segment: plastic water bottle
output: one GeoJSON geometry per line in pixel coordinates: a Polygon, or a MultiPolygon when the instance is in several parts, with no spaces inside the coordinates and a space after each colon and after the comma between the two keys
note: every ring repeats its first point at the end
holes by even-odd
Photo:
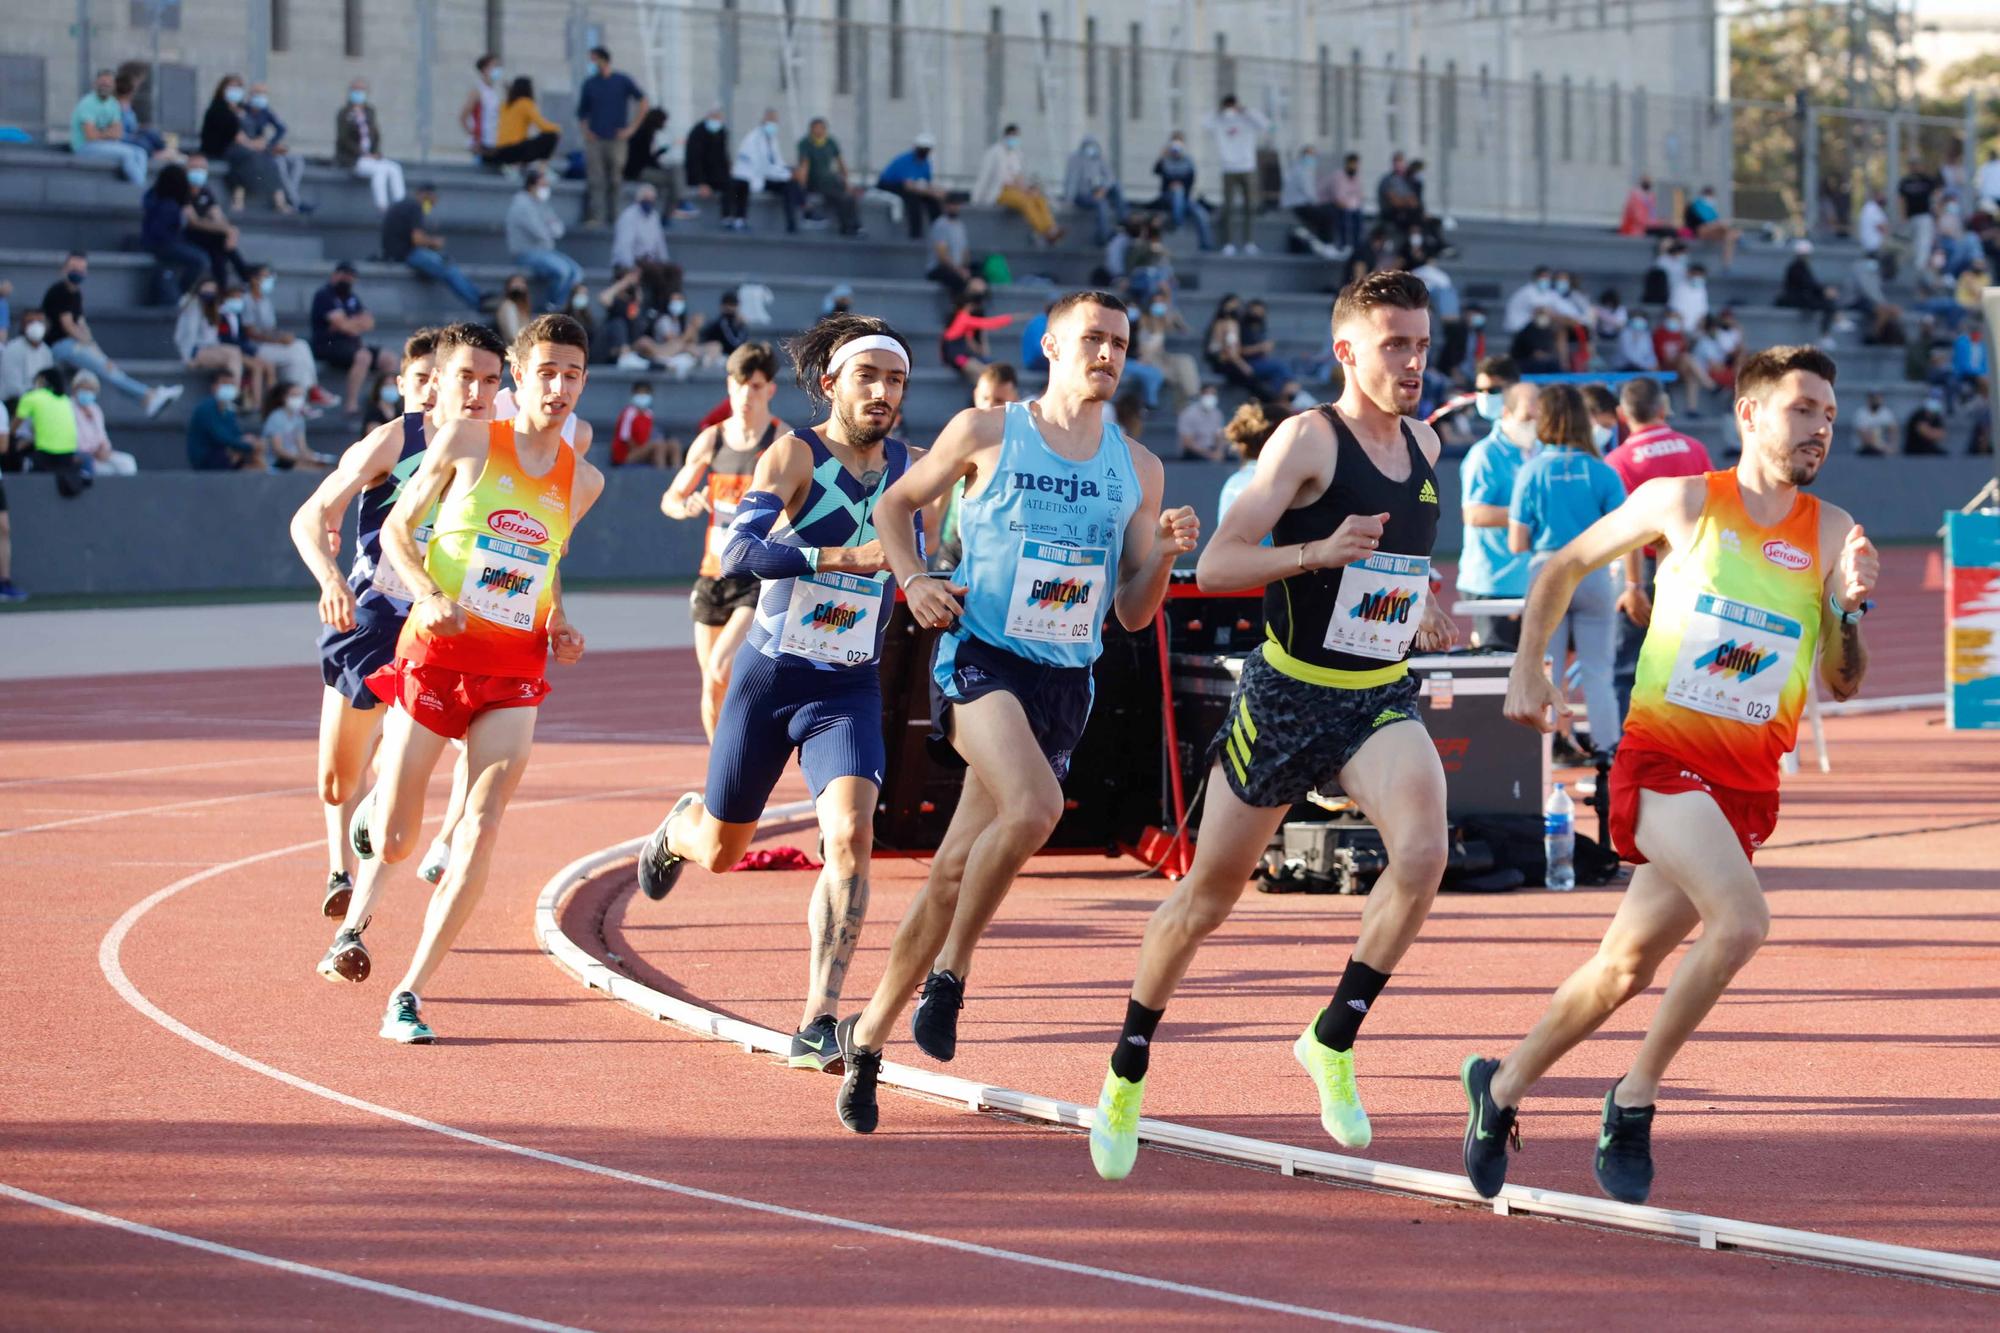
{"type": "Polygon", "coordinates": [[[1574,856],[1574,804],[1563,783],[1557,781],[1545,805],[1544,818],[1545,886],[1552,891],[1569,891],[1575,887],[1574,856]]]}

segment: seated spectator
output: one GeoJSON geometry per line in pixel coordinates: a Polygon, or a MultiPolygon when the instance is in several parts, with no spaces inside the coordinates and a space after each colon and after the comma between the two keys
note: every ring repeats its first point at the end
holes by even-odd
{"type": "Polygon", "coordinates": [[[247,293],[243,285],[231,283],[223,286],[217,307],[218,313],[216,331],[220,344],[237,349],[242,359],[246,393],[250,401],[261,403],[276,382],[275,368],[269,363],[257,358],[255,341],[248,335],[244,320],[247,304],[247,293]]]}
{"type": "Polygon", "coordinates": [[[383,217],[380,241],[383,258],[401,262],[418,273],[443,284],[465,305],[476,312],[483,308],[484,297],[446,253],[444,237],[426,225],[436,206],[437,188],[431,181],[418,184],[413,194],[392,204],[383,217]]]}
{"type": "Polygon", "coordinates": [[[1894,451],[1896,444],[1897,417],[1886,405],[1880,392],[1870,391],[1867,396],[1866,405],[1856,418],[1857,454],[1869,456],[1885,456],[1894,451]]]}
{"type": "Polygon", "coordinates": [[[1944,445],[1946,430],[1945,404],[1941,394],[1934,393],[1913,410],[1904,425],[1903,452],[1907,455],[1940,455],[1946,452],[1944,445]]]}
{"type": "Polygon", "coordinates": [[[1735,377],[1734,365],[1726,349],[1726,339],[1715,316],[1707,316],[1695,329],[1688,354],[1699,371],[1713,386],[1726,390],[1733,386],[1735,377]]]}
{"type": "Polygon", "coordinates": [[[960,217],[960,205],[956,199],[946,197],[942,204],[942,211],[930,227],[931,264],[926,274],[927,278],[943,287],[954,298],[962,295],[973,277],[970,265],[969,240],[966,228],[960,217]]]}
{"type": "Polygon", "coordinates": [[[497,133],[505,85],[504,69],[498,56],[487,52],[474,63],[477,76],[459,113],[459,125],[465,132],[467,145],[473,156],[483,162],[497,145],[497,133]]]}
{"type": "Polygon", "coordinates": [[[1187,150],[1184,136],[1177,132],[1171,136],[1152,170],[1160,181],[1160,194],[1147,206],[1166,215],[1169,227],[1175,229],[1191,221],[1197,232],[1199,248],[1204,252],[1216,250],[1211,214],[1195,192],[1197,169],[1187,150]]]}
{"type": "Polygon", "coordinates": [[[691,312],[684,294],[677,290],[669,299],[665,311],[656,315],[652,324],[653,357],[655,365],[674,374],[677,381],[685,381],[697,365],[708,370],[722,366],[724,356],[719,341],[704,342],[702,335],[706,325],[701,312],[691,312]]]}
{"type": "MultiPolygon", "coordinates": [[[[1216,523],[1219,527],[1229,510],[1254,476],[1258,457],[1279,423],[1269,418],[1262,404],[1251,400],[1239,406],[1223,432],[1240,461],[1239,467],[1223,484],[1219,493],[1216,523]]],[[[1267,533],[1259,544],[1272,545],[1272,536],[1267,533]]]]}
{"type": "Polygon", "coordinates": [[[781,197],[787,233],[798,231],[798,213],[803,201],[803,190],[793,169],[784,162],[778,146],[779,127],[777,110],[768,108],[759,127],[740,142],[732,164],[729,188],[723,211],[725,229],[749,231],[747,215],[752,192],[776,193],[781,197]]]}
{"type": "Polygon", "coordinates": [[[269,158],[246,133],[240,112],[248,94],[243,79],[234,73],[220,77],[205,112],[200,131],[200,152],[212,163],[222,165],[231,187],[231,211],[242,212],[248,193],[253,191],[260,197],[269,197],[286,212],[291,211],[289,203],[283,199],[279,177],[269,158]]]}
{"type": "Polygon", "coordinates": [[[376,359],[376,371],[369,383],[362,410],[362,430],[364,434],[379,426],[397,420],[404,412],[403,400],[402,367],[400,361],[392,362],[386,353],[376,359]]]}
{"type": "MultiPolygon", "coordinates": [[[[1168,337],[1192,333],[1174,304],[1172,287],[1155,288],[1139,317],[1128,367],[1135,361],[1158,371],[1163,382],[1173,388],[1176,408],[1184,407],[1200,391],[1200,373],[1194,358],[1186,353],[1170,351],[1167,346],[1168,337]]],[[[1151,405],[1158,405],[1156,394],[1151,405]]]]}
{"type": "Polygon", "coordinates": [[[1669,309],[1679,316],[1685,329],[1697,329],[1710,313],[1710,305],[1706,285],[1706,271],[1702,265],[1692,264],[1687,269],[1684,278],[1670,289],[1669,309]]]}
{"type": "MultiPolygon", "coordinates": [[[[1235,294],[1225,294],[1219,300],[1204,338],[1205,359],[1208,367],[1225,381],[1255,396],[1265,397],[1276,390],[1275,382],[1267,385],[1245,358],[1242,324],[1243,304],[1235,294]]],[[[1221,424],[1219,416],[1216,425],[1219,439],[1221,424]]]]}
{"type": "Polygon", "coordinates": [[[137,147],[147,153],[150,161],[157,165],[181,161],[180,153],[169,147],[167,139],[156,130],[142,125],[134,106],[136,95],[143,86],[148,66],[141,64],[134,73],[121,66],[114,81],[114,95],[119,105],[124,143],[137,147]]]}
{"type": "Polygon", "coordinates": [[[1048,368],[1048,359],[1042,347],[1042,339],[1047,333],[1049,315],[1055,302],[1046,302],[1043,309],[1023,324],[1020,339],[1020,368],[1022,372],[1046,374],[1048,368]]]}
{"type": "Polygon", "coordinates": [[[1546,265],[1535,267],[1529,282],[1516,289],[1507,302],[1503,316],[1502,330],[1511,336],[1529,325],[1537,312],[1547,309],[1556,302],[1553,271],[1546,265]]]}
{"type": "Polygon", "coordinates": [[[369,100],[367,80],[360,78],[351,80],[346,103],[336,116],[335,161],[338,166],[369,182],[377,211],[386,212],[390,205],[404,198],[406,190],[402,164],[382,154],[383,142],[374,108],[369,100]]]}
{"type": "Polygon", "coordinates": [[[1980,319],[1983,294],[1989,283],[1989,272],[1987,262],[1982,258],[1976,258],[1967,265],[1959,276],[1954,291],[1954,298],[1969,320],[1976,322],[1980,319]]]}
{"type": "Polygon", "coordinates": [[[1129,439],[1136,441],[1142,439],[1146,407],[1141,392],[1136,388],[1128,388],[1121,392],[1114,403],[1114,419],[1121,432],[1129,439]]]}
{"type": "Polygon", "coordinates": [[[1951,362],[1951,377],[1947,385],[1946,400],[1948,406],[1955,405],[1971,392],[1973,386],[1984,381],[1988,375],[1989,362],[1983,327],[1980,322],[1968,321],[1961,329],[1954,341],[1951,362]]]}
{"type": "Polygon", "coordinates": [[[78,428],[73,405],[66,392],[66,380],[61,368],[49,367],[38,373],[31,388],[21,398],[14,408],[14,435],[22,444],[32,444],[32,455],[26,460],[35,472],[73,474],[78,470],[78,428]]]}
{"type": "Polygon", "coordinates": [[[16,403],[31,387],[37,374],[55,364],[54,356],[47,337],[48,323],[42,310],[32,309],[22,313],[20,336],[8,339],[0,349],[0,401],[11,412],[16,403]]]}
{"type": "Polygon", "coordinates": [[[680,272],[671,262],[656,189],[651,183],[640,184],[632,202],[626,205],[616,220],[610,254],[614,275],[621,277],[632,275],[643,287],[648,303],[656,308],[663,305],[669,293],[680,288],[680,272]]]}
{"type": "Polygon", "coordinates": [[[986,290],[984,282],[975,282],[955,300],[953,312],[941,335],[940,350],[943,364],[957,371],[970,388],[992,359],[985,336],[987,331],[1009,327],[1020,317],[1012,314],[985,315],[986,290]]]}
{"type": "Polygon", "coordinates": [[[1888,238],[1890,223],[1884,192],[1878,189],[1870,192],[1860,210],[1857,227],[1857,237],[1865,254],[1878,255],[1888,238]]]}
{"type": "MultiPolygon", "coordinates": [[[[660,349],[650,335],[653,322],[651,310],[642,293],[638,270],[630,269],[599,292],[596,301],[602,312],[599,323],[593,328],[593,352],[602,351],[597,359],[608,361],[624,369],[641,370],[654,367],[660,360],[660,349]]],[[[669,293],[679,292],[679,266],[668,265],[672,275],[669,293]]]]}
{"type": "Polygon", "coordinates": [[[1223,421],[1219,408],[1218,386],[1212,382],[1204,382],[1198,396],[1184,407],[1177,416],[1176,429],[1181,458],[1220,461],[1224,451],[1223,421]]]}
{"type": "Polygon", "coordinates": [[[1862,255],[1855,260],[1844,297],[1846,305],[1863,319],[1863,342],[1872,345],[1894,344],[1903,341],[1901,331],[1902,309],[1887,299],[1882,279],[1880,259],[1874,256],[1862,255]]]}
{"type": "Polygon", "coordinates": [[[655,423],[652,408],[652,385],[644,380],[633,384],[629,402],[617,417],[611,448],[611,461],[614,466],[651,465],[661,469],[678,469],[681,464],[680,442],[674,438],[654,435],[655,423]]]}
{"type": "Polygon", "coordinates": [[[1704,185],[1695,199],[1688,204],[1684,221],[1688,230],[1696,239],[1717,242],[1722,250],[1722,267],[1726,271],[1732,266],[1736,247],[1742,233],[1721,216],[1719,203],[1713,186],[1704,185]]]}
{"type": "Polygon", "coordinates": [[[174,296],[181,297],[194,288],[205,272],[212,272],[213,254],[189,238],[186,231],[194,194],[186,169],[178,164],[167,164],[141,198],[141,245],[151,254],[174,283],[174,296]]]}
{"type": "Polygon", "coordinates": [[[1616,233],[1622,236],[1641,236],[1653,234],[1656,226],[1656,202],[1651,178],[1641,177],[1627,194],[1616,233]]]}
{"type": "Polygon", "coordinates": [[[512,80],[499,116],[494,148],[481,154],[482,160],[489,165],[509,167],[545,162],[557,152],[561,137],[560,127],[546,118],[539,109],[532,79],[522,76],[512,80]]]}
{"type": "Polygon", "coordinates": [[[299,467],[323,469],[336,460],[309,447],[306,434],[309,419],[304,392],[294,386],[279,385],[272,388],[261,400],[263,418],[260,434],[267,450],[267,466],[272,470],[286,471],[299,467]]]}
{"type": "Polygon", "coordinates": [[[495,312],[494,324],[502,339],[510,345],[521,329],[535,318],[535,306],[531,296],[527,278],[516,273],[508,279],[495,312]]]}
{"type": "Polygon", "coordinates": [[[628,183],[653,185],[661,213],[676,219],[687,219],[699,216],[699,208],[682,200],[680,160],[667,130],[669,115],[663,108],[653,106],[641,117],[628,140],[624,177],[628,183]]]}
{"type": "Polygon", "coordinates": [[[809,122],[807,134],[796,145],[797,159],[796,176],[806,193],[818,195],[827,209],[832,212],[841,236],[857,236],[862,234],[857,207],[846,166],[838,142],[830,136],[828,122],[822,117],[815,117],[809,122]]]}
{"type": "Polygon", "coordinates": [[[1745,356],[1746,351],[1744,335],[1734,308],[1726,306],[1714,319],[1714,339],[1728,373],[1727,379],[1718,381],[1733,386],[1735,382],[1735,374],[1745,356]]]}
{"type": "Polygon", "coordinates": [[[210,395],[197,404],[189,419],[187,445],[189,467],[197,471],[224,471],[263,467],[265,446],[258,436],[244,434],[237,412],[239,385],[225,372],[216,372],[210,380],[210,395]]]}
{"type": "Polygon", "coordinates": [[[617,360],[616,354],[608,354],[606,343],[593,310],[592,296],[587,283],[579,282],[573,287],[560,309],[583,327],[588,343],[586,357],[589,362],[610,364],[617,360]]]}
{"type": "Polygon", "coordinates": [[[1126,287],[1134,302],[1148,301],[1155,290],[1172,285],[1175,279],[1175,272],[1165,238],[1165,228],[1157,216],[1145,220],[1140,236],[1127,249],[1125,258],[1126,272],[1126,287]]]}
{"type": "Polygon", "coordinates": [[[1309,250],[1334,262],[1346,255],[1334,242],[1340,212],[1331,201],[1331,182],[1322,185],[1317,169],[1317,151],[1309,142],[1301,146],[1296,154],[1286,162],[1281,179],[1280,206],[1291,211],[1298,224],[1293,233],[1294,250],[1309,250]]]}
{"type": "Polygon", "coordinates": [[[123,476],[135,475],[138,469],[133,455],[113,448],[99,398],[101,387],[97,377],[88,371],[81,371],[70,381],[69,394],[76,423],[78,460],[90,475],[123,476]]]}
{"type": "Polygon", "coordinates": [[[1617,341],[1630,317],[1619,293],[1615,288],[1606,288],[1591,306],[1589,320],[1590,334],[1593,347],[1608,362],[1614,354],[1617,341]]]}
{"type": "Polygon", "coordinates": [[[1357,153],[1349,153],[1344,157],[1341,170],[1329,177],[1323,186],[1324,196],[1334,209],[1335,226],[1333,244],[1345,254],[1351,254],[1360,246],[1363,232],[1364,189],[1360,175],[1360,159],[1357,153]]]}
{"type": "Polygon", "coordinates": [[[277,179],[279,187],[272,197],[273,208],[281,214],[301,210],[311,211],[303,204],[302,189],[305,161],[283,142],[288,132],[286,125],[271,108],[268,87],[262,83],[250,84],[246,107],[239,111],[243,132],[253,150],[262,154],[277,179]]]}
{"type": "Polygon", "coordinates": [[[1284,384],[1289,374],[1287,366],[1276,355],[1276,342],[1268,332],[1268,309],[1264,301],[1253,299],[1244,306],[1239,325],[1241,340],[1240,352],[1242,359],[1259,382],[1267,386],[1284,384]]]}
{"type": "Polygon", "coordinates": [[[1773,303],[1778,306],[1819,314],[1822,334],[1830,328],[1839,305],[1839,289],[1824,282],[1814,272],[1810,258],[1813,251],[1812,241],[1801,238],[1793,243],[1794,254],[1783,273],[1780,291],[1773,303]]]}
{"type": "Polygon", "coordinates": [[[1004,128],[1002,138],[989,147],[982,159],[973,190],[973,203],[983,206],[998,206],[1019,214],[1043,244],[1053,245],[1063,237],[1065,231],[1056,221],[1048,199],[1035,179],[1028,171],[1022,151],[1019,127],[1010,123],[1004,128]]]}
{"type": "Polygon", "coordinates": [[[1526,374],[1543,374],[1560,373],[1565,368],[1558,350],[1558,339],[1554,315],[1548,308],[1536,310],[1528,324],[1516,331],[1510,343],[1508,354],[1526,374]]]}
{"type": "Polygon", "coordinates": [[[341,260],[334,265],[328,283],[316,292],[310,306],[311,346],[315,359],[347,373],[343,409],[346,416],[355,417],[361,412],[360,392],[376,359],[376,352],[362,343],[363,335],[373,330],[376,323],[353,290],[357,273],[352,264],[341,260]]]}
{"type": "Polygon", "coordinates": [[[906,228],[910,239],[922,239],[944,208],[945,193],[933,183],[933,168],[930,158],[935,146],[935,137],[927,132],[915,136],[912,148],[890,160],[877,178],[877,188],[897,196],[903,202],[906,228]]]}
{"type": "Polygon", "coordinates": [[[96,72],[92,89],[79,99],[70,118],[69,142],[73,155],[79,159],[111,162],[130,184],[145,183],[150,154],[146,149],[126,142],[123,115],[115,96],[115,75],[107,69],[96,72]]]}
{"type": "Polygon", "coordinates": [[[542,282],[544,308],[561,310],[573,288],[586,277],[580,264],[557,247],[566,230],[549,204],[554,189],[543,167],[537,166],[527,169],[521,189],[513,195],[505,214],[505,232],[508,249],[513,261],[542,282]]]}
{"type": "Polygon", "coordinates": [[[1064,198],[1071,206],[1090,212],[1095,220],[1094,243],[1100,246],[1106,245],[1125,217],[1126,205],[1121,188],[1097,138],[1086,134],[1068,161],[1062,193],[1064,198]]]}
{"type": "Polygon", "coordinates": [[[684,146],[684,175],[688,188],[700,198],[727,197],[731,187],[732,158],[728,148],[728,131],[723,109],[720,105],[709,108],[704,119],[689,131],[684,146]]]}
{"type": "Polygon", "coordinates": [[[254,356],[275,368],[280,383],[301,388],[311,406],[322,406],[332,400],[317,386],[317,368],[309,344],[280,327],[272,299],[276,286],[276,276],[268,265],[258,265],[253,269],[251,282],[246,290],[242,330],[254,347],[254,356]]]}
{"type": "Polygon", "coordinates": [[[65,256],[62,275],[45,293],[39,307],[50,324],[49,334],[55,364],[69,371],[89,371],[127,395],[141,402],[147,417],[154,417],[184,393],[181,385],[148,386],[125,373],[98,348],[85,318],[83,288],[89,270],[86,253],[74,249],[65,256]]]}
{"type": "Polygon", "coordinates": [[[185,215],[185,238],[207,251],[212,275],[218,284],[226,282],[232,269],[238,279],[247,280],[252,267],[240,252],[240,231],[229,220],[211,186],[208,160],[199,154],[189,156],[186,166],[188,184],[192,191],[185,215]]]}
{"type": "Polygon", "coordinates": [[[1687,415],[1698,415],[1702,390],[1712,390],[1717,386],[1692,356],[1692,337],[1677,315],[1669,313],[1662,317],[1660,325],[1653,333],[1653,343],[1658,369],[1676,372],[1684,393],[1687,415]]]}
{"type": "Polygon", "coordinates": [[[710,359],[706,349],[711,346],[718,349],[720,357],[725,358],[748,341],[748,330],[741,318],[739,298],[733,290],[724,293],[720,298],[719,311],[716,317],[700,327],[699,341],[702,346],[701,358],[705,361],[710,359]]]}
{"type": "Polygon", "coordinates": [[[173,336],[174,344],[183,366],[189,370],[227,372],[240,383],[245,378],[242,354],[238,347],[221,342],[218,331],[220,294],[215,282],[203,282],[181,299],[173,336]]]}

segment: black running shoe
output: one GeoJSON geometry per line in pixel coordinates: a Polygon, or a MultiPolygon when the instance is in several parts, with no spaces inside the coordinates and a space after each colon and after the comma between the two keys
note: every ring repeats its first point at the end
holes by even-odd
{"type": "Polygon", "coordinates": [[[1656,1108],[1652,1106],[1630,1108],[1618,1106],[1614,1101],[1618,1084],[1614,1084],[1606,1095],[1594,1166],[1595,1176],[1602,1191],[1614,1200],[1640,1205],[1647,1201],[1654,1173],[1650,1147],[1650,1131],[1656,1108]]]}
{"type": "Polygon", "coordinates": [[[948,971],[933,971],[926,978],[919,1001],[911,1016],[911,1028],[913,1039],[920,1049],[939,1062],[950,1062],[955,1056],[958,1014],[964,1005],[964,981],[948,971]]]}
{"type": "Polygon", "coordinates": [[[343,871],[330,872],[322,904],[322,913],[325,918],[338,921],[345,917],[354,887],[351,878],[343,871]]]}
{"type": "Polygon", "coordinates": [[[877,1084],[882,1063],[882,1052],[861,1050],[854,1044],[853,1033],[858,1016],[840,1020],[836,1028],[836,1043],[845,1067],[845,1075],[837,1095],[836,1110],[842,1125],[851,1132],[865,1134],[874,1132],[878,1123],[877,1084]]]}
{"type": "Polygon", "coordinates": [[[679,813],[698,799],[697,793],[689,792],[681,797],[644,844],[638,859],[638,878],[640,886],[647,897],[656,901],[664,899],[673,888],[686,864],[685,859],[673,853],[668,845],[668,829],[679,813]]]}
{"type": "Polygon", "coordinates": [[[1461,1081],[1469,1102],[1468,1122],[1464,1138],[1463,1161],[1468,1179],[1483,1198],[1494,1198],[1505,1184],[1509,1148],[1519,1150],[1520,1138],[1516,1122],[1517,1108],[1502,1108],[1491,1097],[1490,1083],[1501,1061],[1472,1055],[1462,1065],[1461,1081]]]}
{"type": "Polygon", "coordinates": [[[357,983],[365,981],[371,971],[371,958],[363,941],[361,929],[343,928],[339,930],[317,969],[321,976],[331,982],[345,981],[357,983]]]}
{"type": "Polygon", "coordinates": [[[835,1018],[829,1014],[823,1014],[806,1027],[793,1035],[787,1064],[794,1068],[805,1068],[823,1071],[837,1071],[843,1066],[835,1018]]]}

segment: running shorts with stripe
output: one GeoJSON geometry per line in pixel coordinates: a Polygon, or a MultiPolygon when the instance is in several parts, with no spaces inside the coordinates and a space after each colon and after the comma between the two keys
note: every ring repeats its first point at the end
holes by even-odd
{"type": "Polygon", "coordinates": [[[709,812],[726,824],[756,823],[794,750],[814,800],[838,777],[858,777],[881,787],[885,763],[879,674],[874,670],[821,671],[801,659],[773,658],[746,644],[738,653],[712,742],[704,801],[709,812]]]}
{"type": "Polygon", "coordinates": [[[1292,807],[1314,790],[1326,795],[1338,791],[1338,776],[1362,745],[1380,729],[1400,722],[1419,722],[1417,680],[1404,669],[1385,682],[1348,687],[1301,680],[1280,670],[1267,660],[1268,644],[1248,655],[1224,725],[1209,746],[1208,766],[1220,763],[1231,791],[1248,806],[1267,808],[1292,807]]]}

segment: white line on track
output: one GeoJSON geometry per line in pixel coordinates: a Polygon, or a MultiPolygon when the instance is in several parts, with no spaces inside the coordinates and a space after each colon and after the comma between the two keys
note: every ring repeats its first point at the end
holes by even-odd
{"type": "Polygon", "coordinates": [[[293,1261],[133,1221],[1,1183],[0,1196],[81,1220],[137,1235],[297,1275],[342,1285],[452,1313],[512,1326],[558,1333],[585,1333],[574,1326],[549,1322],[300,1262],[293,1261]]]}
{"type": "Polygon", "coordinates": [[[242,800],[250,800],[279,795],[313,794],[312,788],[289,785],[282,787],[133,809],[107,811],[55,821],[0,830],[0,839],[97,823],[128,817],[137,817],[214,806],[242,800]]]}
{"type": "MultiPolygon", "coordinates": [[[[132,777],[240,766],[269,761],[280,756],[252,756],[252,757],[73,774],[0,780],[0,790],[28,786],[65,784],[106,779],[132,777]]],[[[295,762],[292,756],[282,756],[289,762],[295,762]]]]}

